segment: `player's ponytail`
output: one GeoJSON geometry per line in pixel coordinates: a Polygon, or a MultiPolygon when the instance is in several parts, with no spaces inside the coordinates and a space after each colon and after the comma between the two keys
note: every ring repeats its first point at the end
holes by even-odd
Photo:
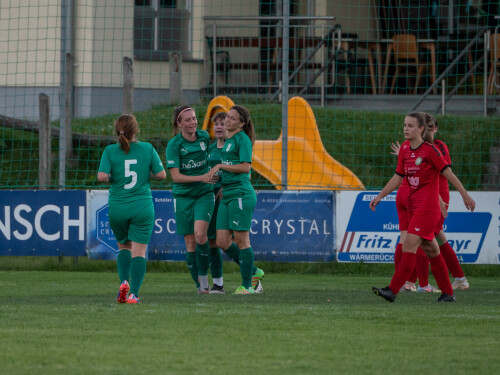
{"type": "Polygon", "coordinates": [[[425,129],[422,135],[423,140],[427,142],[432,143],[434,142],[434,136],[433,132],[435,126],[437,129],[437,122],[435,118],[430,114],[426,112],[422,112],[425,118],[425,129]]]}
{"type": "Polygon", "coordinates": [[[130,142],[134,140],[136,135],[139,131],[138,124],[136,118],[132,115],[128,115],[126,114],[121,116],[116,120],[115,125],[115,131],[119,138],[119,143],[122,150],[126,153],[127,155],[130,149],[130,142]]]}
{"type": "Polygon", "coordinates": [[[253,123],[248,110],[245,107],[237,105],[234,105],[229,109],[236,110],[240,116],[240,121],[244,123],[243,128],[243,130],[248,137],[250,138],[252,145],[254,144],[256,139],[254,127],[253,123]]]}

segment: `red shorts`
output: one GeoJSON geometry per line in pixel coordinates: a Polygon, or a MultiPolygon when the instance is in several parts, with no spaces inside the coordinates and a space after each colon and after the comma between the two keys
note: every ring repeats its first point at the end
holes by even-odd
{"type": "Polygon", "coordinates": [[[410,213],[409,218],[408,233],[414,234],[424,239],[431,241],[435,236],[435,231],[441,215],[441,211],[416,211],[410,213]]]}
{"type": "Polygon", "coordinates": [[[442,229],[443,231],[443,226],[445,218],[442,214],[441,214],[440,218],[436,227],[435,231],[436,237],[439,234],[442,229]]]}
{"type": "Polygon", "coordinates": [[[396,205],[398,217],[399,225],[399,231],[407,231],[409,222],[409,214],[407,209],[408,203],[408,198],[410,190],[409,189],[400,187],[397,192],[396,199],[396,205]]]}

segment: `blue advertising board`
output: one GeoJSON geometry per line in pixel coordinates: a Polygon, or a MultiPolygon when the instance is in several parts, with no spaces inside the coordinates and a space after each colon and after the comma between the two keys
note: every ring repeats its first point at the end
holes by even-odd
{"type": "MultiPolygon", "coordinates": [[[[339,210],[338,215],[342,215],[347,221],[346,228],[339,228],[339,239],[338,260],[342,262],[393,262],[394,252],[396,246],[399,241],[399,226],[395,202],[396,194],[392,193],[383,199],[377,206],[375,212],[369,209],[369,202],[379,193],[375,192],[344,192],[340,194],[343,205],[339,210]],[[354,204],[350,203],[350,199],[354,199],[354,204]]],[[[449,212],[444,224],[444,228],[448,241],[456,253],[459,260],[465,263],[475,263],[481,251],[492,217],[491,212],[449,212]]]]}
{"type": "Polygon", "coordinates": [[[17,191],[0,191],[0,255],[27,256],[39,255],[44,256],[85,256],[86,234],[86,191],[15,190],[17,191]]]}
{"type": "Polygon", "coordinates": [[[313,192],[297,191],[260,191],[257,195],[257,204],[253,216],[251,232],[251,242],[256,260],[298,262],[331,261],[335,259],[335,214],[335,206],[334,193],[330,191],[317,191],[313,192]]]}
{"type": "MultiPolygon", "coordinates": [[[[296,192],[292,191],[280,192],[275,191],[265,192],[257,192],[257,204],[253,217],[250,237],[256,260],[289,261],[334,261],[334,196],[332,192],[296,192]]],[[[152,191],[155,210],[155,224],[148,250],[148,260],[185,261],[185,246],[183,237],[176,235],[176,225],[171,191],[152,191]]],[[[108,222],[107,191],[90,191],[89,196],[89,225],[88,244],[89,256],[94,259],[116,259],[118,248],[108,222]]]]}

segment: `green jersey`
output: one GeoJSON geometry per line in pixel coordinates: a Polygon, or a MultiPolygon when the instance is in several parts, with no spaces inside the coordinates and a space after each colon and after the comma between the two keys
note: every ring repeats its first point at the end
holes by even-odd
{"type": "Polygon", "coordinates": [[[154,174],[161,172],[164,168],[160,158],[153,146],[149,143],[136,141],[130,143],[130,149],[127,155],[122,149],[119,144],[110,145],[106,147],[102,155],[99,168],[99,172],[110,174],[110,180],[111,186],[109,192],[109,204],[115,204],[128,203],[145,198],[152,199],[150,187],[150,171],[154,174]]]}
{"type": "MultiPolygon", "coordinates": [[[[180,173],[187,176],[195,176],[202,175],[208,172],[208,157],[209,135],[206,131],[200,130],[196,130],[196,140],[192,142],[187,140],[180,133],[169,141],[166,150],[167,168],[179,168],[180,173]]],[[[203,182],[179,183],[173,183],[173,196],[198,197],[209,192],[213,192],[213,187],[209,184],[203,182]]]]}
{"type": "MultiPolygon", "coordinates": [[[[209,169],[210,169],[217,165],[222,163],[221,154],[222,148],[218,148],[217,145],[217,141],[216,141],[209,146],[208,157],[208,163],[209,169]]],[[[223,170],[219,170],[215,175],[219,177],[219,179],[214,186],[214,191],[217,191],[222,185],[222,178],[223,170]]]]}
{"type": "MultiPolygon", "coordinates": [[[[232,137],[227,139],[222,150],[221,156],[222,160],[222,164],[229,165],[234,165],[246,162],[251,163],[252,159],[252,144],[250,138],[242,130],[232,137]]],[[[223,197],[226,198],[240,197],[249,193],[254,194],[253,188],[250,182],[250,173],[233,173],[225,170],[222,175],[223,197]]]]}

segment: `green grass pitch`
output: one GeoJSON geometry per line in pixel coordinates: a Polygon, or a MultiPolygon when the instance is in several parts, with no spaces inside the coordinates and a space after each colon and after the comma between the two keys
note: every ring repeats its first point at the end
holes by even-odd
{"type": "Polygon", "coordinates": [[[239,273],[233,272],[225,275],[226,295],[197,295],[187,272],[147,273],[141,292],[141,305],[117,305],[115,301],[118,285],[117,274],[112,272],[89,272],[1,271],[0,276],[1,293],[0,310],[0,374],[11,374],[308,374],[498,374],[500,367],[500,277],[470,277],[471,290],[456,292],[457,303],[440,304],[436,302],[438,294],[401,293],[393,305],[370,293],[371,286],[386,286],[391,276],[352,276],[269,273],[264,277],[264,294],[251,296],[237,296],[230,293],[239,285],[239,273]]]}

